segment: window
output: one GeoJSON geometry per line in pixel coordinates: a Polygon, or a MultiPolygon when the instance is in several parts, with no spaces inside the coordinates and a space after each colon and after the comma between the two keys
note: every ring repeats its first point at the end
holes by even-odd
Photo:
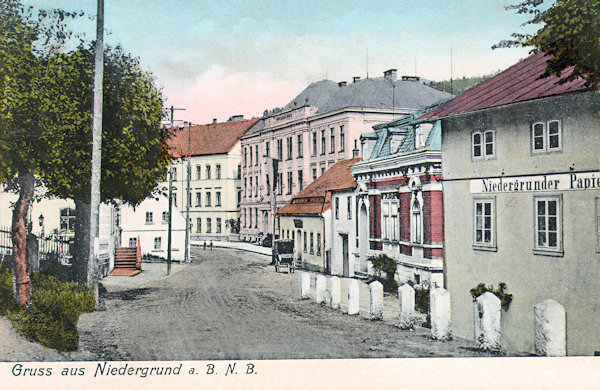
{"type": "Polygon", "coordinates": [[[253,177],[250,177],[249,180],[249,187],[250,197],[254,196],[253,195],[253,177]]]}
{"type": "Polygon", "coordinates": [[[221,165],[219,164],[216,165],[216,170],[215,175],[216,173],[216,179],[221,179],[221,165]]]}
{"type": "Polygon", "coordinates": [[[318,133],[314,132],[312,134],[312,149],[311,154],[312,156],[316,156],[317,152],[317,134],[318,133]]]}
{"type": "Polygon", "coordinates": [[[474,199],[474,245],[482,247],[495,247],[495,198],[489,198],[485,199],[474,199]]]}
{"type": "Polygon", "coordinates": [[[162,221],[163,225],[164,223],[168,223],[169,221],[169,214],[166,210],[165,212],[162,212],[162,221]]]}
{"type": "Polygon", "coordinates": [[[212,233],[212,222],[211,218],[207,218],[206,223],[206,233],[212,233]]]}
{"type": "Polygon", "coordinates": [[[347,218],[348,220],[352,219],[352,198],[353,197],[349,196],[347,198],[347,218]]]}
{"type": "Polygon", "coordinates": [[[324,155],[326,152],[326,145],[325,130],[322,130],[321,133],[321,155],[324,155]]]}
{"type": "Polygon", "coordinates": [[[307,234],[305,230],[303,233],[303,252],[306,253],[307,253],[307,234]]]}
{"type": "Polygon", "coordinates": [[[326,168],[327,167],[323,166],[321,168],[321,175],[325,172],[326,168]]]}
{"type": "Polygon", "coordinates": [[[259,157],[258,159],[259,153],[259,147],[257,144],[255,147],[255,165],[258,165],[259,163],[259,157]]]}
{"type": "Polygon", "coordinates": [[[310,243],[309,252],[311,255],[314,254],[314,241],[313,232],[310,232],[310,243]]]}
{"type": "Polygon", "coordinates": [[[145,215],[145,223],[148,224],[152,224],[153,222],[153,212],[146,212],[145,215]]]}
{"type": "Polygon", "coordinates": [[[298,170],[297,172],[298,176],[298,190],[302,190],[303,188],[303,172],[302,170],[298,170]]]}
{"type": "Polygon", "coordinates": [[[267,141],[265,145],[265,155],[266,157],[270,157],[270,142],[267,141]]]}
{"type": "Polygon", "coordinates": [[[562,251],[561,222],[561,196],[538,196],[534,197],[535,217],[535,238],[534,249],[541,252],[555,252],[557,253],[562,251]]]}
{"type": "Polygon", "coordinates": [[[271,188],[270,187],[270,181],[269,176],[270,175],[266,174],[266,195],[270,195],[271,188]]]}
{"type": "Polygon", "coordinates": [[[283,157],[283,152],[282,147],[283,149],[282,143],[282,139],[278,139],[277,142],[277,156],[278,160],[283,160],[282,155],[283,157]]]}
{"type": "Polygon", "coordinates": [[[248,179],[244,178],[244,187],[243,185],[244,191],[244,197],[248,196],[247,195],[247,191],[248,187],[247,184],[247,180],[248,179]]]}
{"type": "Polygon", "coordinates": [[[133,247],[137,246],[137,238],[133,237],[131,238],[129,238],[129,247],[133,247]]]}
{"type": "Polygon", "coordinates": [[[562,149],[562,133],[560,120],[553,120],[546,123],[540,122],[532,124],[532,151],[535,153],[550,152],[557,151],[562,149]]]}
{"type": "Polygon", "coordinates": [[[293,175],[291,171],[289,172],[287,172],[287,186],[288,184],[287,193],[288,195],[292,193],[293,175]]]}
{"type": "Polygon", "coordinates": [[[172,176],[174,181],[177,181],[177,169],[178,168],[174,167],[172,169],[172,176]]]}
{"type": "Polygon", "coordinates": [[[172,202],[175,207],[176,207],[177,203],[177,195],[176,193],[172,193],[172,202]]]}
{"type": "Polygon", "coordinates": [[[197,233],[201,233],[202,227],[202,219],[200,218],[196,218],[196,231],[197,233]]]}
{"type": "Polygon", "coordinates": [[[60,230],[64,232],[74,232],[75,228],[75,218],[76,220],[75,210],[70,208],[64,208],[60,210],[60,230]]]}
{"type": "Polygon", "coordinates": [[[255,176],[255,195],[256,197],[259,196],[259,185],[258,176],[255,176]]]}
{"type": "Polygon", "coordinates": [[[258,222],[258,208],[253,209],[255,210],[255,217],[254,228],[257,228],[258,222]]]}
{"type": "Polygon", "coordinates": [[[280,196],[283,192],[283,176],[281,172],[279,173],[278,174],[278,183],[277,187],[278,193],[280,196]]]}
{"type": "Polygon", "coordinates": [[[335,200],[335,219],[339,219],[339,197],[336,197],[335,200]]]}
{"type": "Polygon", "coordinates": [[[202,166],[198,165],[196,167],[196,178],[197,180],[201,180],[201,167],[202,166]]]}
{"type": "Polygon", "coordinates": [[[254,147],[250,146],[249,155],[249,166],[252,166],[253,152],[253,148],[254,147]]]}
{"type": "Polygon", "coordinates": [[[345,149],[345,134],[344,127],[342,124],[340,127],[340,152],[343,152],[345,149]]]}
{"type": "Polygon", "coordinates": [[[205,172],[206,170],[206,175],[205,175],[207,180],[210,180],[211,178],[211,169],[210,165],[206,165],[205,172]]]}
{"type": "Polygon", "coordinates": [[[201,192],[197,192],[196,195],[196,207],[201,207],[201,192]]]}
{"type": "Polygon", "coordinates": [[[297,157],[299,158],[303,157],[303,136],[302,134],[298,134],[297,137],[297,157]]]}
{"type": "Polygon", "coordinates": [[[216,218],[216,233],[221,233],[222,229],[221,224],[221,218],[216,218]]]}
{"type": "Polygon", "coordinates": [[[416,196],[412,203],[411,214],[411,233],[412,242],[415,243],[420,244],[422,239],[422,227],[421,208],[421,204],[416,196]]]}
{"type": "Polygon", "coordinates": [[[211,207],[211,194],[210,192],[206,192],[205,198],[206,202],[205,200],[205,206],[207,207],[211,207]]]}
{"type": "Polygon", "coordinates": [[[247,212],[246,214],[247,209],[243,208],[245,209],[242,209],[243,222],[244,222],[243,226],[244,228],[247,227],[247,212]]]}
{"type": "Polygon", "coordinates": [[[239,206],[239,205],[241,201],[242,193],[240,189],[238,189],[237,194],[237,205],[235,206],[239,206]]]}
{"type": "Polygon", "coordinates": [[[320,233],[317,233],[316,238],[316,254],[317,256],[321,255],[321,237],[320,233]]]}
{"type": "Polygon", "coordinates": [[[335,140],[334,127],[330,128],[330,153],[334,153],[335,151],[335,140]]]}
{"type": "Polygon", "coordinates": [[[291,160],[292,158],[292,137],[288,137],[286,140],[287,158],[287,160],[291,160]]]}
{"type": "Polygon", "coordinates": [[[243,151],[243,164],[245,168],[247,165],[247,148],[244,148],[243,151]]]}
{"type": "Polygon", "coordinates": [[[472,159],[478,159],[491,158],[495,156],[495,138],[493,130],[488,130],[484,132],[478,130],[472,134],[472,159]]]}
{"type": "MultiPolygon", "coordinates": [[[[396,241],[399,239],[398,230],[398,203],[396,199],[382,200],[382,237],[389,240],[396,241]]],[[[412,241],[420,244],[420,230],[421,232],[420,223],[420,209],[418,200],[415,198],[416,206],[413,203],[413,207],[419,208],[413,224],[416,224],[415,240],[412,241]]]]}
{"type": "Polygon", "coordinates": [[[217,207],[221,207],[221,192],[216,192],[215,206],[217,207]]]}
{"type": "Polygon", "coordinates": [[[162,238],[160,237],[154,237],[154,250],[160,250],[162,245],[162,238]]]}
{"type": "Polygon", "coordinates": [[[312,170],[312,177],[313,181],[316,180],[317,176],[317,170],[318,169],[314,168],[312,170]]]}
{"type": "Polygon", "coordinates": [[[238,164],[237,169],[237,179],[240,179],[241,177],[241,164],[238,164]]]}

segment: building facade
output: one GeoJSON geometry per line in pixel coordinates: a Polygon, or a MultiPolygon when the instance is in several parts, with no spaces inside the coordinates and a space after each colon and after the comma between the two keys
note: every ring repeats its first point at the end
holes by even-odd
{"type": "Polygon", "coordinates": [[[600,315],[600,302],[597,284],[600,274],[600,179],[599,162],[600,96],[596,88],[588,86],[580,79],[560,84],[558,77],[538,78],[544,71],[547,57],[538,52],[459,96],[449,103],[425,116],[442,120],[442,170],[446,228],[445,234],[446,285],[451,295],[453,334],[470,339],[473,335],[473,302],[469,291],[480,283],[496,287],[502,282],[513,297],[508,310],[501,312],[502,344],[505,348],[534,352],[534,305],[549,298],[563,306],[566,312],[566,349],[568,355],[592,355],[600,351],[600,331],[593,323],[600,315]]]}
{"type": "Polygon", "coordinates": [[[436,90],[422,83],[416,78],[403,77],[400,81],[396,79],[396,69],[385,72],[384,77],[367,79],[354,78],[354,83],[340,83],[324,80],[310,85],[284,108],[266,112],[261,120],[242,138],[242,185],[243,191],[241,201],[241,236],[251,242],[273,231],[274,211],[281,208],[296,194],[316,179],[337,162],[358,156],[358,141],[361,133],[370,131],[373,125],[387,121],[422,108],[450,95],[436,90]],[[272,195],[274,179],[278,185],[272,195]],[[273,160],[278,160],[273,172],[273,160]]]}
{"type": "Polygon", "coordinates": [[[396,279],[400,284],[409,282],[418,287],[426,288],[443,285],[443,234],[444,226],[441,175],[441,123],[419,123],[416,118],[436,107],[437,104],[394,121],[375,126],[372,132],[361,135],[361,147],[364,160],[351,168],[357,184],[355,214],[357,218],[355,229],[357,247],[355,252],[357,273],[368,274],[371,270],[369,258],[385,254],[397,263],[396,279]]]}
{"type": "MultiPolygon", "coordinates": [[[[126,205],[120,207],[121,246],[135,246],[139,238],[142,255],[156,256],[164,259],[168,258],[168,200],[166,196],[160,195],[156,197],[149,197],[135,207],[126,205]]],[[[185,249],[185,216],[176,208],[172,206],[171,233],[171,260],[184,261],[185,249]]]]}
{"type": "Polygon", "coordinates": [[[332,194],[336,191],[354,190],[355,183],[350,170],[351,166],[361,160],[359,158],[337,162],[321,176],[291,199],[288,203],[277,212],[279,237],[294,240],[295,258],[302,268],[309,270],[327,273],[338,274],[343,274],[332,267],[332,248],[333,244],[331,231],[332,219],[339,215],[339,207],[334,209],[338,214],[332,214],[332,194]]]}
{"type": "MultiPolygon", "coordinates": [[[[188,215],[191,240],[222,240],[239,233],[239,205],[241,193],[241,155],[240,138],[253,126],[257,123],[258,119],[240,120],[178,128],[168,142],[172,159],[170,170],[172,175],[173,203],[184,216],[188,215]]],[[[158,188],[168,188],[168,176],[166,181],[160,184],[158,188]]]]}

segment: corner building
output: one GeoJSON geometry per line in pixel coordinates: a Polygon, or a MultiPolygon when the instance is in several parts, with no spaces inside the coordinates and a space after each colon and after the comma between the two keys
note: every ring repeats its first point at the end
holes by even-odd
{"type": "Polygon", "coordinates": [[[282,207],[296,194],[316,179],[337,162],[359,156],[358,141],[361,133],[371,131],[372,126],[394,119],[422,108],[450,95],[427,86],[416,77],[404,77],[396,80],[396,69],[385,71],[384,77],[362,79],[355,77],[352,83],[324,80],[311,84],[283,108],[266,111],[260,121],[241,139],[242,171],[241,225],[240,234],[244,240],[255,241],[273,231],[274,212],[282,207]],[[278,181],[272,200],[273,180],[278,181]],[[277,160],[277,170],[273,174],[273,160],[277,160]]]}
{"type": "MultiPolygon", "coordinates": [[[[600,128],[600,96],[597,88],[588,86],[580,79],[560,84],[558,77],[538,78],[544,71],[547,58],[542,52],[525,59],[428,114],[424,117],[442,119],[442,168],[445,228],[446,287],[451,295],[453,334],[466,338],[473,338],[473,302],[469,291],[480,283],[496,287],[503,282],[513,298],[508,310],[501,312],[502,347],[534,353],[534,305],[550,298],[563,306],[566,312],[566,350],[568,355],[592,355],[600,351],[600,329],[594,324],[600,316],[600,293],[597,286],[600,275],[600,186],[599,180],[600,128]]],[[[563,78],[572,73],[563,71],[563,78]]]]}

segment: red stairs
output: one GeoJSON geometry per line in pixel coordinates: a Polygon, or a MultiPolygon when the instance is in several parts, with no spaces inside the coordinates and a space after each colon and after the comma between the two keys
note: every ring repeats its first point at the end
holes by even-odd
{"type": "Polygon", "coordinates": [[[127,276],[131,277],[141,273],[141,255],[140,240],[138,236],[137,242],[135,247],[117,247],[116,252],[114,265],[114,269],[111,271],[110,276],[127,276]]]}

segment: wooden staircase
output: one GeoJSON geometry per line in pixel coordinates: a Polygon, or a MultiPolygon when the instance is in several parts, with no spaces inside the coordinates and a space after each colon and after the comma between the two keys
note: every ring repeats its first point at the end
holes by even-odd
{"type": "Polygon", "coordinates": [[[111,271],[110,276],[127,276],[131,277],[141,273],[141,255],[140,240],[138,236],[136,247],[117,247],[116,252],[114,265],[114,269],[111,271]]]}

